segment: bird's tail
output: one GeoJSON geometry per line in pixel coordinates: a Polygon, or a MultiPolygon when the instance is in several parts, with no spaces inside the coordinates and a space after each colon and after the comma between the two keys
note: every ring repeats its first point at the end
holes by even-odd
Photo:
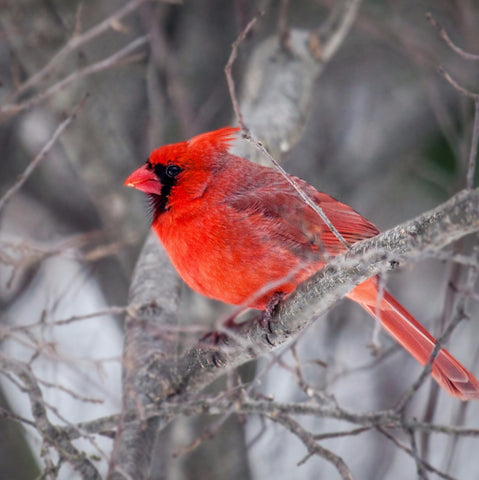
{"type": "MultiPolygon", "coordinates": [[[[399,343],[422,365],[426,364],[436,343],[435,338],[401,305],[386,291],[378,295],[377,279],[371,279],[359,285],[347,296],[360,304],[369,314],[378,319],[385,330],[399,343]]],[[[445,349],[441,348],[433,363],[431,374],[441,387],[446,390],[449,394],[462,400],[479,399],[479,381],[445,349]]]]}

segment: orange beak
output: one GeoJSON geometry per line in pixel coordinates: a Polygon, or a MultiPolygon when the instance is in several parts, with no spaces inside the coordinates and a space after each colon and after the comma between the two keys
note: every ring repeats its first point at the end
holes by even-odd
{"type": "Polygon", "coordinates": [[[136,170],[127,177],[123,184],[129,187],[135,188],[145,193],[160,195],[161,193],[162,184],[161,183],[156,176],[153,170],[149,169],[146,164],[136,170]]]}

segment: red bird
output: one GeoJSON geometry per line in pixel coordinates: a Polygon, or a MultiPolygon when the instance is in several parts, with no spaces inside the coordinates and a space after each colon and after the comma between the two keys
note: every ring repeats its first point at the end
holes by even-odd
{"type": "MultiPolygon", "coordinates": [[[[311,207],[307,205],[283,175],[274,169],[258,165],[228,152],[229,143],[239,129],[228,127],[193,137],[188,141],[163,146],[153,151],[145,165],[133,172],[125,181],[125,185],[141,190],[151,197],[153,208],[153,228],[179,274],[192,289],[204,295],[227,303],[265,309],[274,293],[288,295],[303,281],[322,268],[330,257],[345,251],[345,247],[311,207]]],[[[386,291],[379,295],[377,278],[372,278],[358,285],[347,296],[362,306],[369,314],[379,319],[385,329],[421,364],[425,365],[435,345],[435,338],[386,291]]],[[[297,177],[295,182],[323,211],[337,230],[349,244],[378,235],[379,229],[348,206],[321,192],[297,177]]],[[[479,399],[479,381],[445,350],[441,349],[433,364],[432,376],[448,393],[462,400],[479,399]]]]}

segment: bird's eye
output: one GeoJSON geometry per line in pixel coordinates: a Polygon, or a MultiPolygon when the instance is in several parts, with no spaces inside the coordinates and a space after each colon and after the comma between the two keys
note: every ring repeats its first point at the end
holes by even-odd
{"type": "Polygon", "coordinates": [[[171,164],[166,167],[166,175],[171,178],[175,178],[181,171],[181,168],[177,165],[171,164]]]}

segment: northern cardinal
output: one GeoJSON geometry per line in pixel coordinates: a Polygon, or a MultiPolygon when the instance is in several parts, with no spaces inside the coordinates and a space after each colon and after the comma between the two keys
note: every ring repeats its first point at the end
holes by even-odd
{"type": "MultiPolygon", "coordinates": [[[[281,173],[274,169],[258,165],[228,152],[228,146],[239,128],[228,127],[196,136],[187,141],[163,146],[153,151],[146,163],[126,178],[125,185],[144,191],[151,198],[153,210],[152,226],[182,279],[194,290],[204,295],[230,304],[243,305],[264,310],[274,294],[287,295],[300,283],[324,266],[328,258],[345,251],[345,247],[311,207],[307,205],[281,173]]],[[[435,344],[435,338],[386,291],[379,293],[377,277],[357,285],[347,296],[380,321],[383,327],[422,365],[426,364],[435,344]]],[[[292,177],[299,186],[323,211],[343,238],[350,244],[376,235],[380,232],[374,225],[348,206],[321,192],[302,180],[292,177]]],[[[432,376],[448,393],[462,400],[479,399],[479,381],[445,350],[441,349],[432,365],[432,376]]]]}

